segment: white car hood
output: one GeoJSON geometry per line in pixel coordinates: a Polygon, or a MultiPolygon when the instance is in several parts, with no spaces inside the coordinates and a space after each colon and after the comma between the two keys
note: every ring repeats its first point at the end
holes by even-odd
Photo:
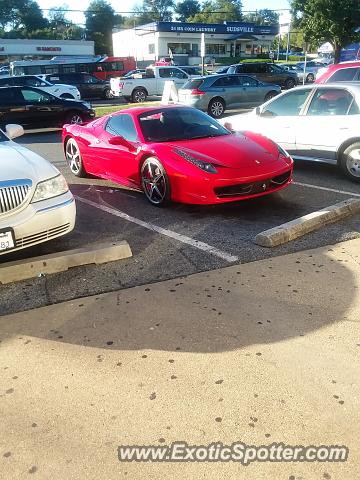
{"type": "Polygon", "coordinates": [[[20,145],[12,141],[6,141],[4,142],[0,142],[0,182],[18,179],[31,179],[34,186],[39,182],[55,176],[59,174],[59,172],[56,168],[43,158],[35,153],[20,145]]]}

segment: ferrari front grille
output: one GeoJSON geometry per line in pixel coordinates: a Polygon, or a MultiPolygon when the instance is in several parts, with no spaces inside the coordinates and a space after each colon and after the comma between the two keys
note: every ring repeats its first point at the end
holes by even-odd
{"type": "Polygon", "coordinates": [[[17,208],[23,204],[27,199],[30,192],[31,192],[32,182],[30,179],[16,179],[18,180],[0,182],[0,214],[9,212],[17,208]]]}
{"type": "Polygon", "coordinates": [[[291,175],[290,169],[289,171],[277,176],[262,181],[249,183],[238,184],[215,188],[215,195],[220,198],[228,197],[232,197],[252,195],[258,194],[266,191],[270,191],[288,182],[291,175]]]}

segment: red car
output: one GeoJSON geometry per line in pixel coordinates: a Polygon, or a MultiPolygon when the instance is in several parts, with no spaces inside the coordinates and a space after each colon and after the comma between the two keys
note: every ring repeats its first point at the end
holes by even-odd
{"type": "Polygon", "coordinates": [[[360,81],[360,61],[350,61],[346,62],[341,62],[343,63],[329,65],[326,69],[320,69],[315,83],[319,84],[331,82],[350,81],[360,81]]]}
{"type": "Polygon", "coordinates": [[[286,187],[292,180],[293,160],[284,150],[272,141],[258,134],[250,133],[234,134],[204,113],[196,109],[183,106],[158,106],[131,108],[99,118],[85,125],[65,125],[62,134],[65,156],[72,172],[77,176],[95,175],[144,192],[147,198],[153,205],[162,206],[171,201],[194,204],[217,204],[265,195],[286,187]]]}

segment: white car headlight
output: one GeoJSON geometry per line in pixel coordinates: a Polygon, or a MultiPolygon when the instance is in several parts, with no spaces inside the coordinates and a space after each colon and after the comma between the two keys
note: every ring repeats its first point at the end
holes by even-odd
{"type": "Polygon", "coordinates": [[[68,186],[66,181],[63,175],[61,173],[57,176],[49,179],[38,183],[33,197],[31,202],[33,203],[55,197],[65,193],[68,191],[68,186]]]}

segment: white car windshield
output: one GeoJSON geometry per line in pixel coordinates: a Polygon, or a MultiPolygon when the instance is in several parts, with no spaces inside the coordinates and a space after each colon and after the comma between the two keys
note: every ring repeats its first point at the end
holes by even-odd
{"type": "Polygon", "coordinates": [[[0,142],[8,141],[9,140],[1,130],[0,131],[0,142]]]}

